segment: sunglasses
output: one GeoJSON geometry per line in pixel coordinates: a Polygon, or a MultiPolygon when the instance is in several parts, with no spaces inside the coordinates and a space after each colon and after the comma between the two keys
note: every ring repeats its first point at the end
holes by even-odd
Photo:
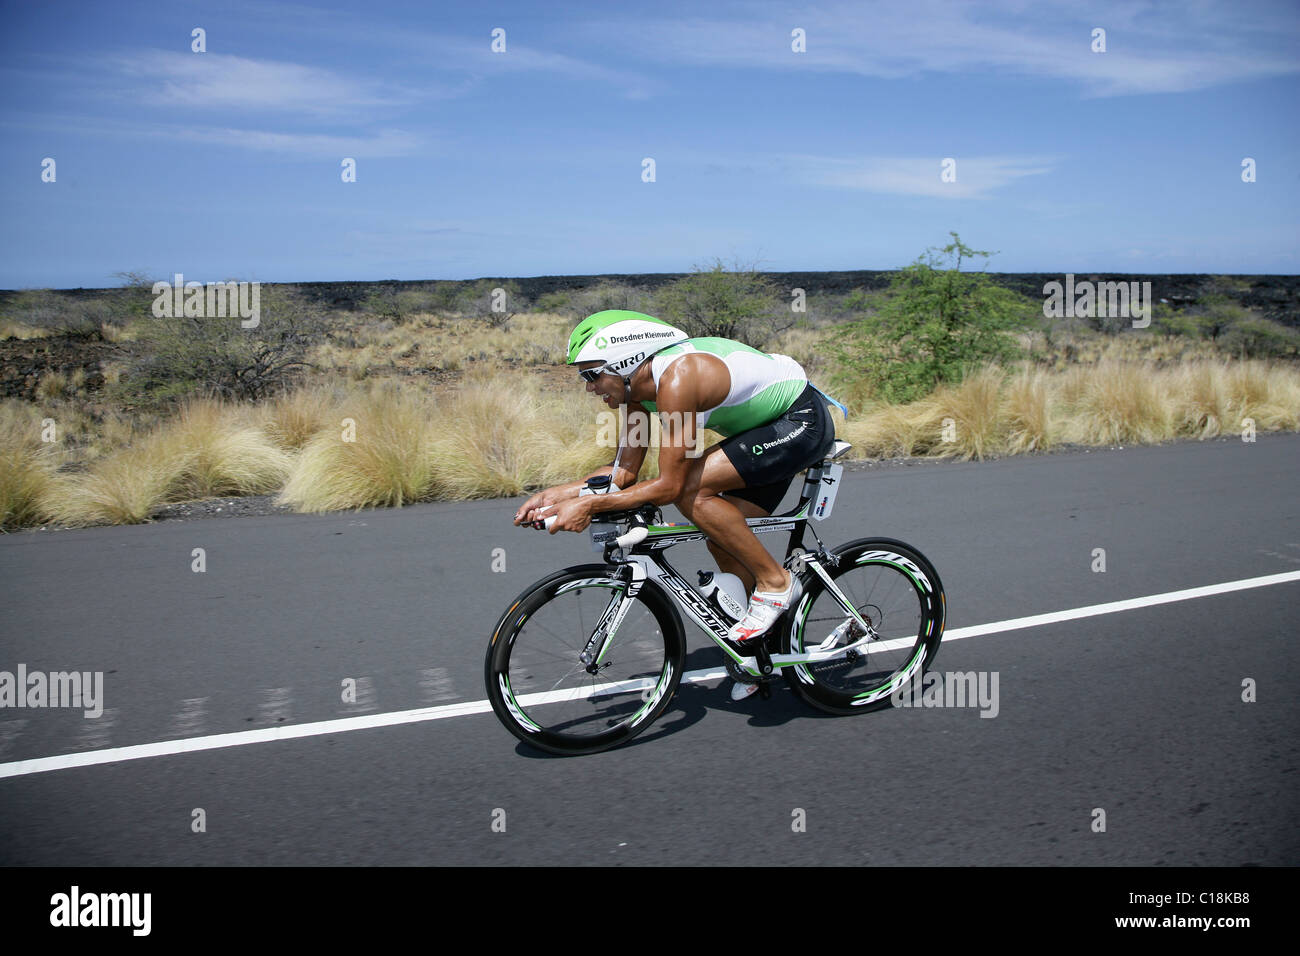
{"type": "Polygon", "coordinates": [[[608,370],[609,366],[605,365],[596,368],[584,370],[579,370],[578,374],[583,382],[592,383],[596,382],[598,378],[608,370]]]}

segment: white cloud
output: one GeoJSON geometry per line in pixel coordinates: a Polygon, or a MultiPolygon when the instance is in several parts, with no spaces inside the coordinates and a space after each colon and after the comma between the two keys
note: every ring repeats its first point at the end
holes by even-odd
{"type": "Polygon", "coordinates": [[[147,51],[110,61],[119,72],[138,79],[140,85],[131,95],[149,104],[197,109],[221,109],[285,111],[320,115],[408,102],[409,94],[369,80],[353,78],[326,69],[294,63],[255,59],[215,53],[176,53],[164,51],[147,51]]]}
{"type": "Polygon", "coordinates": [[[877,157],[843,158],[808,156],[788,156],[786,161],[799,179],[817,185],[879,193],[954,199],[982,199],[1008,183],[1029,176],[1050,172],[1052,160],[1036,157],[955,157],[956,180],[952,182],[941,181],[941,157],[877,157]]]}
{"type": "Polygon", "coordinates": [[[216,145],[314,158],[326,158],[339,160],[343,157],[377,158],[410,155],[423,148],[423,142],[419,137],[401,130],[382,130],[374,135],[335,135],[226,128],[188,127],[179,131],[164,131],[165,135],[188,140],[216,145]]]}
{"type": "Polygon", "coordinates": [[[602,37],[632,57],[652,50],[656,60],[722,66],[847,73],[891,79],[918,75],[995,72],[1056,78],[1076,82],[1091,96],[1183,92],[1234,82],[1300,73],[1300,62],[1292,52],[1300,35],[1300,8],[1253,3],[1094,3],[1081,7],[1067,0],[1005,0],[1001,3],[971,3],[966,0],[915,0],[897,4],[836,3],[814,8],[774,5],[734,18],[586,22],[572,27],[593,39],[602,37]],[[807,52],[795,55],[790,48],[790,31],[797,26],[806,30],[807,52]],[[1106,28],[1107,52],[1094,54],[1091,49],[1093,27],[1106,28]]]}

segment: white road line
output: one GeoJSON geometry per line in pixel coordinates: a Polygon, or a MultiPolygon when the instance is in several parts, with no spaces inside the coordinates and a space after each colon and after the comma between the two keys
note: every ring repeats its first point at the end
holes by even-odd
{"type": "MultiPolygon", "coordinates": [[[[491,712],[491,706],[487,699],[406,711],[341,718],[296,725],[282,726],[24,760],[0,764],[0,778],[11,777],[124,761],[346,732],[491,712]]],[[[1032,627],[1249,589],[1300,581],[1300,570],[1148,596],[951,630],[945,632],[944,641],[954,640],[1032,627]]],[[[691,683],[704,682],[725,677],[725,670],[713,668],[683,674],[683,680],[691,683]]]]}
{"type": "Polygon", "coordinates": [[[1008,620],[945,631],[944,642],[961,639],[1129,610],[1300,580],[1300,571],[1293,571],[1149,596],[1008,620]]]}

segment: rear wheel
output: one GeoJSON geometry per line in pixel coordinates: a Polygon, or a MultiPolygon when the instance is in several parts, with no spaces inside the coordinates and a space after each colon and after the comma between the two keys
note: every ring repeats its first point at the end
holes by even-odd
{"type": "Polygon", "coordinates": [[[485,675],[488,696],[499,719],[518,739],[547,752],[566,755],[593,753],[623,744],[644,730],[666,709],[680,679],[685,655],[685,641],[681,623],[660,589],[645,582],[620,623],[611,642],[595,661],[582,661],[595,631],[606,624],[627,586],[615,569],[602,564],[568,568],[541,581],[517,600],[499,622],[486,658],[485,675]]]}
{"type": "Polygon", "coordinates": [[[907,545],[891,538],[859,539],[834,549],[838,564],[824,569],[870,628],[868,632],[846,611],[814,570],[805,572],[803,597],[784,620],[781,635],[781,652],[791,654],[825,652],[829,659],[782,668],[792,689],[815,707],[834,714],[856,714],[889,706],[891,694],[924,673],[938,651],[945,623],[946,603],[939,575],[925,557],[907,545]]]}

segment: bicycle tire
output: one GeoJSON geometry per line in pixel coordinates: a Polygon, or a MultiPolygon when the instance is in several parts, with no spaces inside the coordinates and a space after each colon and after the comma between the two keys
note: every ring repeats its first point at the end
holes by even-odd
{"type": "MultiPolygon", "coordinates": [[[[838,564],[824,569],[872,627],[880,631],[880,637],[848,655],[824,662],[786,666],[783,670],[790,688],[814,707],[836,715],[863,713],[889,707],[892,693],[924,674],[938,652],[946,620],[946,598],[936,569],[920,552],[903,542],[885,537],[853,540],[832,550],[838,564]]],[[[780,637],[781,653],[804,653],[832,638],[843,627],[851,630],[838,636],[830,648],[847,646],[863,634],[816,573],[808,569],[803,576],[804,594],[783,621],[780,637]]]]}
{"type": "Polygon", "coordinates": [[[497,717],[520,741],[549,753],[561,755],[592,754],[624,744],[649,727],[666,709],[680,681],[685,657],[685,637],[680,618],[662,591],[651,582],[644,582],[593,675],[577,658],[613,595],[626,587],[612,566],[592,564],[569,567],[542,579],[523,592],[500,619],[484,662],[487,693],[497,717]]]}

